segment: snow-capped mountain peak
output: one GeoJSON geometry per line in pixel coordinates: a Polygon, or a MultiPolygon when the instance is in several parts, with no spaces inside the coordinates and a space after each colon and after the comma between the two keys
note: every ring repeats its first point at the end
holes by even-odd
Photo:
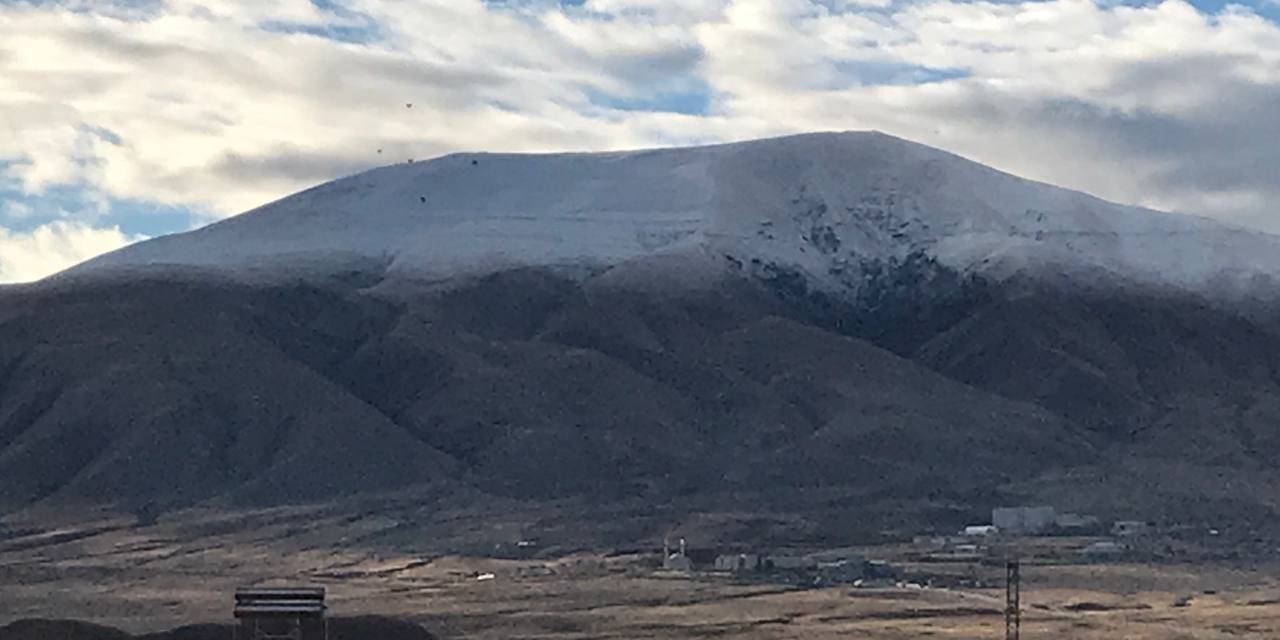
{"type": "Polygon", "coordinates": [[[755,265],[779,265],[802,272],[821,288],[856,288],[863,265],[923,255],[961,271],[1001,278],[1016,274],[1088,279],[1104,273],[1123,280],[1201,289],[1226,279],[1243,282],[1280,273],[1280,238],[1195,217],[1117,205],[1080,193],[1025,180],[923,145],[872,132],[811,134],[710,146],[612,153],[524,154],[457,153],[429,161],[384,167],[330,182],[201,229],[144,242],[92,260],[69,271],[78,277],[178,267],[214,268],[237,277],[287,277],[301,269],[337,270],[375,263],[392,275],[434,279],[524,265],[609,267],[666,260],[684,270],[690,256],[710,257],[698,264],[749,270],[755,265]]]}

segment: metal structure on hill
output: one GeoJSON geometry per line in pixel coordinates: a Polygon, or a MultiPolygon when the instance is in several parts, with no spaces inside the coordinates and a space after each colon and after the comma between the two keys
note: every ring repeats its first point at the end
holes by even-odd
{"type": "Polygon", "coordinates": [[[268,587],[264,588],[241,588],[236,590],[234,615],[237,620],[234,640],[328,640],[328,628],[325,616],[325,589],[321,587],[268,587]]]}
{"type": "Polygon", "coordinates": [[[1006,562],[1006,596],[1005,619],[1005,640],[1019,640],[1021,619],[1020,606],[1020,563],[1017,559],[1006,562]]]}

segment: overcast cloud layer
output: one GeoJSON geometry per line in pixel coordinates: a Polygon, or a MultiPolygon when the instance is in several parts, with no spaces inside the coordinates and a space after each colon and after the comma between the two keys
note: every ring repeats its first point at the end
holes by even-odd
{"type": "Polygon", "coordinates": [[[800,131],[876,129],[950,150],[1005,170],[1127,203],[1195,213],[1280,232],[1280,8],[1274,0],[1204,10],[1178,0],[1134,6],[1075,0],[1008,2],[864,0],[245,0],[0,1],[0,282],[36,278],[140,237],[225,217],[316,183],[369,167],[460,150],[599,150],[743,139],[800,131]]]}

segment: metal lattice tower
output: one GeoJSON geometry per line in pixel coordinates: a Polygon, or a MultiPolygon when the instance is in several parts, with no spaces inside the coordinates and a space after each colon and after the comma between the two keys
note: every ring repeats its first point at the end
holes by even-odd
{"type": "Polygon", "coordinates": [[[1005,640],[1019,640],[1021,616],[1020,607],[1020,563],[1016,560],[1011,560],[1006,563],[1006,597],[1005,620],[1005,640]]]}

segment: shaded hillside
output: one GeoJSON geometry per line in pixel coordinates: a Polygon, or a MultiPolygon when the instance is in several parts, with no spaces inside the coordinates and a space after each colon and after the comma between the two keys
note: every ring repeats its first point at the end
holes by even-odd
{"type": "Polygon", "coordinates": [[[1252,318],[1184,296],[1001,286],[951,273],[927,259],[888,264],[855,301],[813,292],[795,278],[727,279],[710,289],[659,292],[617,287],[605,276],[576,280],[542,269],[509,270],[439,288],[367,275],[350,280],[373,288],[309,284],[254,286],[217,280],[153,280],[0,290],[0,505],[104,503],[149,513],[215,498],[250,504],[279,504],[426,483],[500,496],[543,500],[572,496],[594,500],[728,500],[747,507],[794,502],[798,491],[823,489],[820,495],[933,501],[979,512],[1012,494],[1106,509],[1101,497],[1124,498],[1120,509],[1182,514],[1239,511],[1266,518],[1271,459],[1280,451],[1280,338],[1260,311],[1252,318]],[[1249,473],[1254,491],[1231,490],[1224,469],[1249,473]],[[1160,473],[1183,479],[1177,491],[1158,489],[1160,473]]]}
{"type": "Polygon", "coordinates": [[[272,504],[424,482],[465,483],[493,494],[540,498],[581,494],[597,498],[732,491],[777,495],[807,487],[847,487],[906,494],[960,495],[1091,458],[1095,446],[1068,422],[1030,404],[1009,401],[951,380],[868,343],[779,316],[780,302],[743,282],[696,294],[673,296],[586,287],[545,272],[528,270],[495,274],[445,292],[425,292],[389,301],[366,293],[309,286],[258,287],[210,282],[142,281],[101,286],[4,290],[0,335],[0,498],[5,506],[82,501],[168,507],[219,496],[272,504]]]}
{"type": "Polygon", "coordinates": [[[367,311],[313,290],[286,291],[140,282],[117,288],[77,289],[46,294],[5,296],[7,317],[0,327],[0,499],[11,506],[42,499],[85,498],[97,501],[185,503],[234,489],[240,494],[273,501],[300,499],[403,483],[450,478],[455,462],[414,438],[298,359],[340,358],[344,340],[358,340],[360,322],[372,321],[367,311]],[[305,344],[317,352],[287,352],[272,338],[301,332],[314,337],[305,344]],[[327,321],[357,323],[323,335],[315,327],[327,321]]]}
{"type": "Polygon", "coordinates": [[[1142,455],[1207,464],[1268,469],[1280,448],[1280,337],[1269,324],[1194,298],[1132,294],[1063,294],[1059,292],[999,299],[975,306],[966,318],[929,339],[918,349],[915,359],[948,376],[1010,398],[1031,401],[1142,455]]]}
{"type": "Polygon", "coordinates": [[[802,322],[869,341],[953,379],[1013,400],[1032,403],[1084,429],[1117,465],[1127,455],[1197,465],[1268,471],[1280,444],[1280,310],[1269,302],[1224,304],[1187,291],[1128,287],[1081,287],[1022,279],[997,284],[974,274],[961,275],[920,254],[903,261],[876,265],[860,296],[850,301],[810,287],[799,274],[778,270],[763,282],[786,303],[786,313],[802,322]]]}

